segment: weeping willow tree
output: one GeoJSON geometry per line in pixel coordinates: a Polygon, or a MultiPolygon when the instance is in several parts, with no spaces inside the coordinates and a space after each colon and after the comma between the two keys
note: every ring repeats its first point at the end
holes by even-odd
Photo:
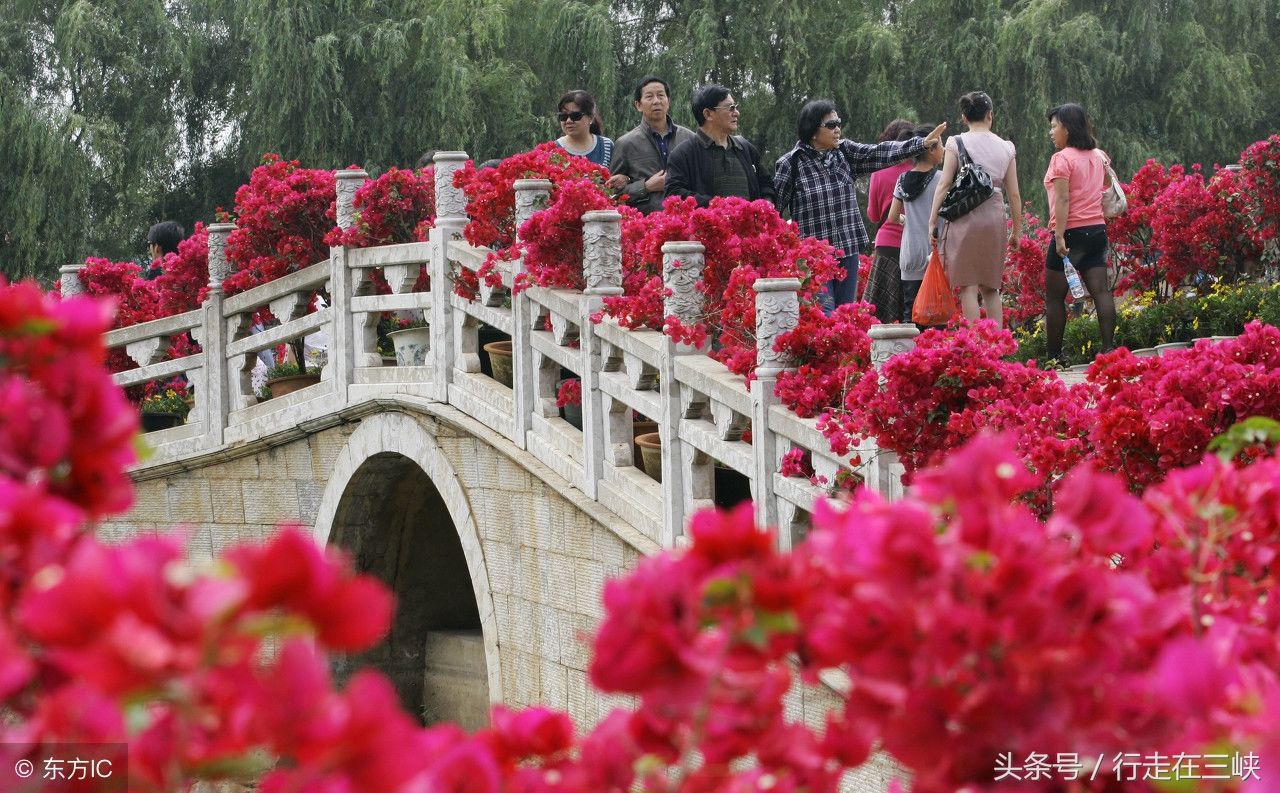
{"type": "Polygon", "coordinates": [[[1280,0],[1154,0],[810,0],[324,0],[0,0],[0,154],[13,175],[0,197],[0,246],[9,272],[52,274],[59,264],[86,253],[122,258],[137,255],[145,227],[165,217],[190,225],[226,205],[263,152],[274,151],[316,167],[412,165],[426,149],[464,149],[477,159],[509,155],[559,134],[551,115],[564,90],[584,87],[596,96],[612,137],[636,124],[631,88],[642,74],[659,73],[673,85],[673,117],[691,125],[688,99],[694,86],[715,80],[731,87],[743,106],[742,129],[772,162],[794,143],[796,114],[805,100],[826,95],[838,103],[848,137],[871,141],[893,117],[955,121],[957,96],[978,87],[990,92],[996,103],[997,131],[1017,142],[1025,195],[1043,212],[1044,194],[1035,188],[1051,152],[1044,111],[1063,101],[1081,101],[1094,116],[1100,140],[1127,172],[1152,155],[1171,161],[1228,162],[1247,143],[1275,131],[1280,113],[1280,52],[1272,43],[1280,32],[1280,0]]]}
{"type": "Polygon", "coordinates": [[[0,88],[0,160],[5,166],[5,188],[0,204],[0,270],[9,280],[31,277],[50,283],[59,266],[79,260],[89,250],[80,234],[89,208],[88,176],[91,170],[82,152],[58,131],[59,123],[42,115],[8,90],[0,88]]]}
{"type": "MultiPolygon", "coordinates": [[[[894,86],[901,75],[901,34],[895,26],[885,24],[887,4],[876,0],[816,0],[804,4],[757,0],[626,0],[615,4],[623,74],[631,81],[650,71],[663,76],[673,84],[673,117],[681,124],[694,124],[688,102],[692,88],[707,82],[719,82],[730,88],[743,107],[742,131],[773,160],[794,145],[796,117],[803,102],[816,97],[834,98],[848,124],[846,134],[857,139],[874,139],[889,120],[912,111],[894,86]]],[[[617,107],[634,116],[629,95],[623,95],[617,107]]]]}
{"type": "Polygon", "coordinates": [[[915,79],[901,82],[903,94],[925,113],[957,119],[956,98],[974,87],[989,91],[995,101],[996,131],[1016,142],[1023,194],[1041,214],[1046,208],[1045,194],[1036,188],[1053,151],[1044,114],[1054,105],[1077,101],[1091,113],[1101,145],[1113,156],[1121,173],[1131,173],[1149,157],[1182,162],[1232,162],[1242,148],[1275,127],[1275,104],[1267,105],[1268,57],[1275,63],[1272,42],[1280,29],[1276,0],[1228,0],[1207,4],[1186,0],[1161,0],[1151,3],[1086,0],[908,0],[900,8],[904,60],[915,79]]]}

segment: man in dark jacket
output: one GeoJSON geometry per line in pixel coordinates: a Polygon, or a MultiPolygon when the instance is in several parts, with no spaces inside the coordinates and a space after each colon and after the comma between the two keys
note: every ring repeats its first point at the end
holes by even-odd
{"type": "Polygon", "coordinates": [[[694,138],[675,147],[668,160],[665,196],[695,197],[699,206],[706,206],[714,196],[736,196],[752,200],[763,198],[775,201],[771,175],[762,169],[758,152],[745,138],[734,134],[738,128],[739,108],[728,89],[720,85],[712,84],[696,89],[692,102],[692,110],[700,126],[694,138]]]}
{"type": "Polygon", "coordinates": [[[667,162],[671,151],[684,141],[694,139],[694,132],[672,122],[669,115],[670,101],[670,87],[662,78],[651,75],[641,79],[634,92],[634,106],[641,115],[641,123],[615,141],[611,170],[613,174],[608,183],[609,187],[622,190],[627,195],[627,204],[647,214],[660,210],[664,196],[667,162]]]}

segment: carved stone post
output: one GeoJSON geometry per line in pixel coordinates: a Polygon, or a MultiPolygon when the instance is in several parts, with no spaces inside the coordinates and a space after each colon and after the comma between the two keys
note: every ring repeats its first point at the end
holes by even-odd
{"type": "Polygon", "coordinates": [[[231,365],[227,358],[226,349],[229,340],[228,325],[223,316],[224,295],[222,283],[231,271],[226,256],[226,241],[236,225],[229,223],[215,223],[208,226],[208,294],[202,306],[203,317],[202,346],[204,357],[203,378],[197,389],[197,408],[205,422],[205,445],[209,448],[217,448],[223,444],[231,405],[231,365]]]}
{"type": "MultiPolygon", "coordinates": [[[[779,337],[797,327],[800,315],[798,293],[801,284],[797,278],[774,278],[755,280],[757,357],[756,378],[751,384],[752,402],[752,447],[754,462],[753,490],[755,518],[758,524],[778,526],[778,508],[774,492],[774,477],[781,459],[777,438],[769,425],[769,409],[778,402],[774,392],[778,376],[794,368],[791,358],[773,349],[779,337]]],[[[779,543],[784,548],[791,548],[793,538],[787,532],[779,531],[779,543]]]]}
{"type": "Polygon", "coordinates": [[[80,272],[84,268],[84,264],[71,264],[59,267],[60,279],[60,294],[64,299],[85,294],[85,289],[80,277],[80,272]]]}
{"type": "MultiPolygon", "coordinates": [[[[902,478],[904,470],[896,453],[878,448],[873,439],[867,439],[859,449],[859,455],[865,461],[862,472],[867,486],[877,491],[887,499],[900,499],[903,493],[902,478]]],[[[919,331],[913,324],[880,324],[871,326],[869,333],[872,343],[871,356],[872,366],[878,371],[892,355],[908,352],[914,348],[919,331]]]]}
{"type": "MultiPolygon", "coordinates": [[[[439,402],[448,402],[448,387],[452,378],[456,352],[460,343],[460,327],[455,327],[451,298],[452,294],[452,276],[448,247],[450,242],[460,238],[467,221],[464,192],[453,184],[454,177],[468,159],[468,154],[460,151],[443,151],[436,153],[433,159],[436,207],[436,222],[429,236],[432,246],[430,274],[432,300],[429,321],[431,344],[430,354],[433,359],[433,378],[432,397],[439,402]]],[[[472,348],[476,342],[472,333],[472,348]]]]}
{"type": "MultiPolygon", "coordinates": [[[[351,298],[360,292],[366,274],[349,268],[346,246],[330,248],[330,294],[333,321],[327,362],[322,372],[322,379],[332,379],[339,405],[347,404],[349,386],[355,381],[355,368],[363,366],[377,366],[381,364],[380,356],[370,352],[376,345],[377,314],[354,315],[351,310],[351,298]]],[[[354,200],[356,191],[369,177],[363,169],[339,170],[336,175],[336,214],[338,226],[345,229],[352,227],[356,219],[354,200]]]]}
{"type": "Polygon", "coordinates": [[[874,368],[878,370],[892,355],[910,351],[915,347],[915,339],[919,334],[919,330],[912,324],[904,323],[902,324],[879,324],[871,326],[869,333],[872,342],[871,361],[874,368]]]}
{"type": "Polygon", "coordinates": [[[583,252],[585,291],[580,301],[579,328],[582,362],[584,453],[584,490],[589,497],[598,498],[598,481],[603,477],[605,450],[622,442],[607,432],[607,418],[604,398],[600,388],[600,374],[603,367],[598,339],[590,316],[603,307],[603,297],[623,295],[622,280],[621,213],[611,210],[586,212],[583,216],[583,252]]]}
{"type": "MultiPolygon", "coordinates": [[[[684,399],[675,374],[675,361],[677,357],[701,353],[696,347],[676,342],[664,335],[659,373],[660,415],[653,417],[658,423],[662,446],[663,532],[663,547],[673,547],[678,537],[684,535],[685,523],[696,503],[713,499],[714,466],[692,446],[682,442],[679,436],[680,422],[685,417],[697,417],[706,407],[705,403],[684,399]]],[[[703,299],[696,287],[702,279],[704,265],[704,245],[690,241],[674,241],[663,244],[663,282],[672,293],[664,299],[664,315],[676,317],[687,325],[702,319],[703,299]]]]}
{"type": "MultiPolygon", "coordinates": [[[[537,313],[525,293],[512,294],[513,348],[513,377],[515,442],[523,449],[527,443],[526,436],[532,425],[532,417],[538,402],[537,373],[540,368],[559,368],[554,362],[541,360],[541,355],[535,356],[532,346],[532,332],[537,313]]],[[[545,208],[549,201],[552,182],[542,179],[515,180],[515,222],[517,230],[536,212],[545,208]]],[[[522,257],[512,264],[513,277],[525,269],[522,257]]],[[[548,376],[549,380],[553,383],[555,378],[548,376]]]]}
{"type": "Polygon", "coordinates": [[[368,173],[361,168],[340,170],[335,174],[336,182],[336,213],[337,225],[345,230],[351,228],[356,223],[355,195],[357,190],[368,178],[368,173]]]}

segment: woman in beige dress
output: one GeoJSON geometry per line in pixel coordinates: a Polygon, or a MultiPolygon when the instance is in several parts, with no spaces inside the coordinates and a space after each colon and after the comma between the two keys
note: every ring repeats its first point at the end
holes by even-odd
{"type": "Polygon", "coordinates": [[[998,325],[1002,323],[1001,286],[1007,245],[1021,236],[1022,223],[1021,198],[1018,186],[1014,144],[992,133],[993,105],[987,93],[976,91],[961,96],[959,103],[966,132],[947,140],[942,173],[933,200],[929,223],[930,237],[936,234],[940,207],[960,167],[957,138],[962,139],[969,158],[990,176],[995,190],[989,199],[965,215],[946,224],[939,240],[939,251],[951,286],[959,288],[962,313],[970,321],[978,320],[981,307],[998,325]],[[1008,222],[1010,213],[1005,204],[1006,197],[1012,210],[1012,226],[1008,222]]]}

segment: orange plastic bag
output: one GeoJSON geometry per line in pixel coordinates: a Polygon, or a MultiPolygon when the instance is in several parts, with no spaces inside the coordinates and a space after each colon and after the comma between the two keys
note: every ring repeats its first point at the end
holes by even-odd
{"type": "Polygon", "coordinates": [[[938,250],[935,243],[912,309],[912,321],[919,325],[942,325],[947,323],[956,312],[956,305],[952,288],[946,276],[938,250]]]}

